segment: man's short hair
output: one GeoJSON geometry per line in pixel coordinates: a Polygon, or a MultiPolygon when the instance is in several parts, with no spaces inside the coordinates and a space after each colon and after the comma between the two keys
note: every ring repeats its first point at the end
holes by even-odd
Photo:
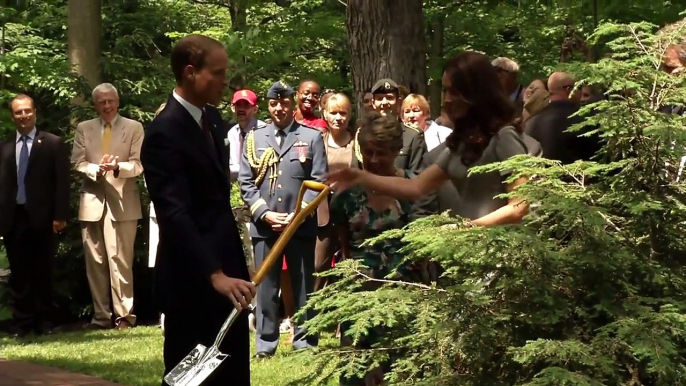
{"type": "Polygon", "coordinates": [[[203,35],[193,34],[185,37],[176,43],[173,48],[171,54],[171,67],[177,84],[181,84],[184,69],[189,65],[199,70],[203,68],[206,64],[206,59],[208,55],[213,49],[224,48],[223,44],[215,39],[203,35]]]}
{"type": "Polygon", "coordinates": [[[94,101],[99,93],[106,93],[113,92],[117,98],[118,100],[119,96],[116,87],[109,83],[101,83],[94,88],[92,92],[92,97],[94,101]]]}
{"type": "Polygon", "coordinates": [[[519,65],[514,61],[508,58],[504,57],[498,57],[491,62],[492,66],[507,72],[515,74],[519,72],[519,65]]]}
{"type": "Polygon", "coordinates": [[[33,99],[29,95],[25,94],[19,94],[10,100],[9,105],[9,107],[8,105],[10,111],[12,111],[12,105],[14,101],[23,100],[29,100],[31,103],[32,108],[35,109],[35,103],[33,99]]]}

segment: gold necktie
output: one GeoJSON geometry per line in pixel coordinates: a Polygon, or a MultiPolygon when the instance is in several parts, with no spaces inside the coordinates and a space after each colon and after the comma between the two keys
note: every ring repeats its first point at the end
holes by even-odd
{"type": "Polygon", "coordinates": [[[110,154],[109,153],[110,149],[111,135],[112,134],[111,129],[111,124],[107,122],[104,126],[104,129],[102,139],[102,155],[110,154]]]}

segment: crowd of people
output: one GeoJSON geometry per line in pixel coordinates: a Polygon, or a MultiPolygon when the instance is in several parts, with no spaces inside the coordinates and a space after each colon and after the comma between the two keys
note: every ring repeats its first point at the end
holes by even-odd
{"type": "MultiPolygon", "coordinates": [[[[439,268],[430,261],[405,264],[395,240],[367,247],[363,242],[388,230],[397,229],[420,217],[449,211],[468,220],[471,227],[519,223],[529,208],[520,198],[495,198],[525,182],[525,178],[505,184],[506,173],[469,174],[470,167],[502,161],[519,154],[531,154],[567,163],[591,159],[601,145],[598,139],[566,131],[583,117],[574,116],[581,105],[603,99],[602,91],[589,85],[576,89],[574,77],[560,71],[522,86],[517,63],[510,58],[490,58],[477,52],[465,52],[446,61],[442,77],[443,96],[440,116],[433,117],[426,97],[412,92],[392,79],[380,79],[365,93],[358,119],[354,120],[353,102],[345,93],[322,89],[315,80],[303,80],[294,88],[279,80],[264,92],[244,88],[233,93],[230,108],[238,123],[229,128],[218,109],[227,83],[227,53],[219,41],[193,34],[176,43],[170,61],[177,86],[145,130],[139,122],[120,116],[118,90],[107,82],[94,88],[92,98],[99,117],[77,125],[69,163],[68,150],[62,138],[36,128],[36,109],[30,96],[20,93],[9,104],[17,133],[0,145],[0,229],[11,266],[10,285],[14,326],[19,336],[50,331],[51,262],[57,247],[57,235],[68,221],[78,221],[81,227],[86,269],[95,311],[87,329],[127,329],[137,325],[133,307],[133,245],[142,209],[136,179],[143,175],[151,198],[150,266],[155,269],[155,289],[160,310],[163,314],[165,374],[199,343],[210,345],[229,311],[257,305],[251,319],[246,312],[231,330],[221,351],[232,356],[213,374],[213,384],[249,385],[249,324],[256,330],[257,359],[267,359],[276,353],[281,333],[289,333],[294,350],[318,346],[318,340],[301,326],[312,314],[294,319],[312,292],[327,285],[325,278],[315,276],[347,258],[362,261],[370,278],[381,278],[391,274],[409,281],[424,282],[435,280],[439,268]],[[283,252],[283,258],[256,289],[250,279],[292,219],[297,206],[312,202],[315,192],[309,192],[302,203],[296,199],[304,180],[329,183],[336,192],[297,231],[283,252]],[[81,180],[78,218],[69,219],[70,177],[72,169],[81,180]],[[245,208],[230,208],[231,183],[238,183],[245,208]],[[260,94],[265,96],[269,120],[258,120],[260,94]]],[[[382,367],[364,378],[342,379],[341,384],[362,385],[383,375],[382,367]]],[[[343,344],[349,344],[344,323],[339,332],[343,344]]],[[[371,344],[375,338],[371,336],[363,344],[371,344]]]]}

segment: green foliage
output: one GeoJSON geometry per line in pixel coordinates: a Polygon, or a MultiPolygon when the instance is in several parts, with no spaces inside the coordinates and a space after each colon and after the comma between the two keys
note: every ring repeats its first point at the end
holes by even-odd
{"type": "Polygon", "coordinates": [[[569,165],[522,155],[504,162],[472,168],[473,173],[513,169],[508,181],[531,175],[531,180],[508,195],[524,196],[531,205],[524,225],[481,228],[463,228],[461,219],[440,215],[414,221],[403,230],[388,232],[370,243],[389,238],[402,239],[409,259],[433,258],[445,269],[437,284],[428,286],[389,280],[377,291],[362,290],[367,280],[354,262],[345,262],[329,273],[340,279],[313,296],[308,305],[319,313],[307,326],[312,333],[323,332],[343,320],[351,324],[350,338],[357,339],[380,327],[389,331],[379,343],[368,348],[322,347],[311,360],[313,371],[297,384],[312,384],[344,374],[361,374],[392,357],[398,357],[386,377],[390,385],[681,385],[686,379],[686,303],[683,295],[686,288],[686,246],[682,235],[686,232],[686,188],[674,180],[674,170],[686,147],[685,117],[660,113],[660,106],[685,100],[684,77],[664,74],[659,65],[668,37],[654,35],[656,27],[648,23],[619,24],[607,23],[595,30],[593,39],[608,41],[609,55],[597,63],[579,63],[568,66],[583,82],[604,85],[609,98],[581,111],[587,115],[585,134],[600,136],[605,144],[598,157],[604,162],[579,162],[569,165]]]}

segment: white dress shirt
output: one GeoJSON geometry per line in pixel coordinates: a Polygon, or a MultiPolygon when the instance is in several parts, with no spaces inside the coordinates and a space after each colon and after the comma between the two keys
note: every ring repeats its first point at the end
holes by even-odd
{"type": "Polygon", "coordinates": [[[203,110],[194,105],[187,101],[177,94],[175,90],[173,92],[173,97],[189,112],[201,129],[202,129],[202,125],[201,121],[203,112],[203,110]]]}
{"type": "Polygon", "coordinates": [[[292,127],[295,121],[296,120],[292,120],[290,124],[285,128],[283,129],[279,129],[275,124],[275,129],[274,133],[280,146],[282,146],[285,139],[292,127]],[[283,136],[279,136],[279,131],[283,131],[283,136]]]}
{"type": "Polygon", "coordinates": [[[425,130],[424,135],[425,141],[427,146],[427,150],[430,151],[438,146],[445,141],[448,136],[452,133],[452,129],[448,127],[440,125],[433,121],[432,121],[428,129],[425,130]]]}
{"type": "Polygon", "coordinates": [[[229,167],[232,181],[236,180],[239,171],[243,149],[244,137],[241,133],[248,134],[246,133],[254,128],[261,128],[267,125],[266,123],[260,120],[253,118],[246,128],[241,128],[239,124],[235,125],[228,131],[225,146],[229,146],[230,151],[229,156],[229,167]]]}
{"type": "MultiPolygon", "coordinates": [[[[21,140],[22,136],[18,131],[16,134],[16,143],[15,147],[16,153],[16,165],[18,170],[20,159],[20,154],[23,143],[21,140]]],[[[37,129],[35,127],[28,133],[26,142],[28,149],[29,157],[32,149],[33,142],[37,133],[37,129]]]]}
{"type": "MultiPolygon", "coordinates": [[[[111,127],[111,129],[113,129],[116,123],[119,118],[119,114],[117,114],[110,123],[111,127]]],[[[101,130],[101,134],[105,133],[104,132],[106,122],[101,118],[100,117],[101,130]]]]}

